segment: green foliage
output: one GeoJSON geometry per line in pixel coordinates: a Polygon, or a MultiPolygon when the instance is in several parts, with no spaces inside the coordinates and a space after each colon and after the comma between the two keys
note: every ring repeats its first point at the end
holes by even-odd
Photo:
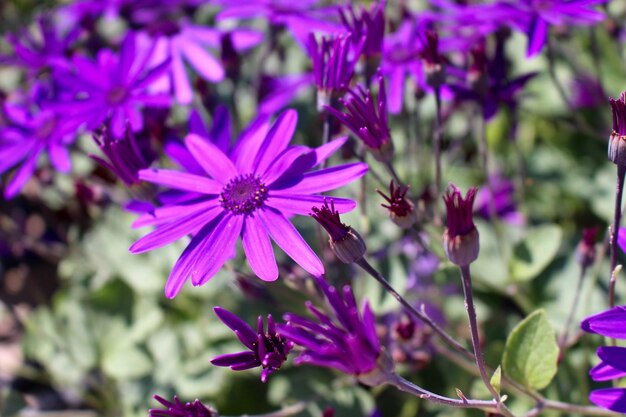
{"type": "Polygon", "coordinates": [[[513,255],[510,265],[512,279],[516,281],[526,281],[534,278],[554,259],[560,245],[562,237],[561,229],[555,225],[546,225],[528,229],[526,236],[513,247],[513,255]]]}
{"type": "Polygon", "coordinates": [[[557,371],[557,361],[559,349],[556,343],[556,337],[544,310],[537,310],[527,317],[514,328],[507,339],[505,350],[502,361],[503,370],[505,374],[529,388],[536,389],[543,389],[550,383],[557,371]]]}

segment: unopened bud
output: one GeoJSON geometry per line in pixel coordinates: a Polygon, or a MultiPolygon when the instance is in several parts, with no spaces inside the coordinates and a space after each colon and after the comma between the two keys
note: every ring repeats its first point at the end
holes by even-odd
{"type": "Polygon", "coordinates": [[[413,226],[416,220],[414,205],[410,200],[406,198],[409,187],[395,186],[393,180],[391,180],[389,188],[389,195],[386,195],[379,190],[376,191],[386,200],[388,204],[380,204],[389,211],[390,218],[395,224],[404,229],[407,229],[413,226]]]}
{"type": "Polygon", "coordinates": [[[349,264],[353,263],[361,259],[366,254],[366,246],[364,241],[358,233],[349,226],[342,223],[339,217],[339,213],[335,210],[332,198],[329,205],[325,198],[324,204],[321,208],[313,207],[311,215],[328,233],[330,246],[337,257],[343,262],[349,264]]]}
{"type": "Polygon", "coordinates": [[[617,100],[610,98],[609,99],[612,111],[613,121],[613,130],[609,138],[608,153],[608,158],[614,163],[619,166],[626,167],[626,93],[622,92],[617,100]]]}
{"type": "Polygon", "coordinates": [[[477,230],[475,227],[470,233],[463,235],[458,235],[454,237],[449,236],[448,230],[445,231],[443,237],[443,245],[446,256],[451,262],[459,266],[465,266],[470,264],[477,259],[479,252],[479,235],[477,230]]]}

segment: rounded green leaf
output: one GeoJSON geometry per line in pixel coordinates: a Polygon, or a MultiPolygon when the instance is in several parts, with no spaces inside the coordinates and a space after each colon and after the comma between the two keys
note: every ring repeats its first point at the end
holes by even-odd
{"type": "Polygon", "coordinates": [[[503,370],[505,374],[527,387],[535,389],[541,389],[546,387],[557,372],[557,361],[559,349],[557,345],[555,332],[549,322],[544,310],[536,310],[515,327],[507,339],[502,364],[503,370]]]}
{"type": "Polygon", "coordinates": [[[562,231],[557,225],[546,225],[532,228],[520,242],[515,245],[510,265],[512,278],[516,281],[525,281],[530,280],[539,275],[542,271],[553,259],[557,253],[562,237],[562,231]]]}

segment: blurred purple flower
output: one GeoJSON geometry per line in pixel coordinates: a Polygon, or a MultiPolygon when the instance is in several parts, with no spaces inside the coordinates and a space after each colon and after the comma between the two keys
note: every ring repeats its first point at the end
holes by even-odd
{"type": "MultiPolygon", "coordinates": [[[[584,331],[601,335],[606,337],[618,339],[626,339],[626,306],[618,306],[586,318],[581,323],[581,327],[584,331]]],[[[590,374],[593,380],[598,381],[612,380],[626,376],[626,347],[604,346],[598,349],[597,354],[601,362],[590,370],[590,374]]],[[[626,413],[626,388],[604,388],[592,391],[589,397],[590,401],[599,406],[620,413],[626,413]]]]}
{"type": "Polygon", "coordinates": [[[288,324],[277,325],[279,334],[295,343],[304,349],[293,362],[297,364],[309,364],[317,366],[334,368],[344,373],[357,376],[369,373],[376,368],[378,359],[381,353],[381,346],[376,333],[375,316],[367,301],[364,302],[362,316],[359,310],[351,288],[347,285],[343,287],[342,294],[334,287],[328,285],[323,277],[316,277],[316,281],[326,297],[327,303],[332,310],[332,314],[326,314],[315,307],[310,301],[306,303],[306,307],[316,319],[312,320],[290,313],[283,315],[288,324]]]}
{"type": "Polygon", "coordinates": [[[169,96],[148,93],[149,86],[168,69],[168,61],[148,71],[146,65],[151,55],[149,51],[143,54],[138,51],[134,34],[130,31],[124,39],[118,55],[109,50],[102,50],[98,53],[96,62],[77,54],[72,60],[74,71],[58,73],[55,78],[62,86],[73,93],[73,99],[58,103],[55,108],[80,124],[84,123],[89,130],[94,129],[105,121],[110,120],[110,129],[114,137],[119,138],[123,136],[127,120],[133,131],[137,132],[143,128],[143,116],[140,110],[144,107],[167,107],[172,103],[169,96]]]}
{"type": "Polygon", "coordinates": [[[185,66],[185,62],[189,64],[199,76],[210,82],[219,82],[224,79],[225,73],[222,63],[208,52],[207,48],[218,49],[222,47],[223,36],[228,36],[234,50],[239,53],[249,50],[261,42],[264,35],[258,31],[250,29],[234,29],[230,31],[191,24],[183,21],[178,22],[168,21],[168,24],[154,30],[149,34],[143,31],[140,35],[141,45],[146,44],[145,48],[150,48],[152,43],[156,43],[150,65],[156,65],[169,60],[171,64],[168,75],[159,78],[151,88],[153,91],[168,92],[173,89],[175,97],[180,104],[190,104],[193,98],[193,93],[190,81],[185,66]]]}
{"type": "MultiPolygon", "coordinates": [[[[157,229],[132,244],[130,252],[137,253],[153,250],[190,234],[194,236],[172,270],[165,289],[167,297],[174,297],[190,276],[194,285],[202,285],[212,278],[234,252],[235,244],[241,234],[244,251],[252,269],[262,280],[273,281],[279,276],[270,238],[305,270],[314,275],[320,275],[325,271],[322,263],[286,217],[307,214],[313,205],[322,203],[324,197],[318,194],[348,184],[366,173],[367,165],[360,162],[308,172],[325,160],[345,142],[345,137],[313,150],[304,146],[289,146],[297,121],[297,113],[291,109],[281,114],[268,133],[262,128],[254,128],[228,152],[210,140],[192,133],[185,138],[186,147],[204,174],[160,169],[142,170],[139,174],[141,179],[178,190],[190,192],[190,197],[155,210],[153,215],[157,229]]],[[[356,204],[351,200],[334,198],[338,209],[343,212],[351,210],[356,204]]]]}
{"type": "Polygon", "coordinates": [[[525,220],[523,214],[517,210],[517,206],[515,200],[515,187],[512,181],[500,175],[494,174],[489,179],[490,186],[485,186],[480,189],[477,194],[474,206],[474,212],[481,217],[487,220],[491,220],[494,214],[499,219],[507,223],[514,225],[523,225],[525,220]]]}
{"type": "Polygon", "coordinates": [[[297,75],[274,76],[262,76],[260,83],[258,94],[259,105],[258,110],[258,115],[269,115],[274,114],[281,110],[286,106],[290,105],[296,95],[305,88],[312,84],[313,78],[312,74],[295,74],[297,75]]]}
{"type": "Polygon", "coordinates": [[[217,20],[232,19],[249,19],[262,17],[268,20],[273,26],[284,26],[291,32],[297,42],[304,48],[307,43],[307,38],[311,32],[334,33],[339,33],[343,32],[341,25],[337,22],[333,21],[333,17],[337,15],[338,6],[320,6],[321,0],[302,0],[298,1],[288,0],[218,0],[216,1],[225,8],[217,16],[217,20]]]}
{"type": "Polygon", "coordinates": [[[307,45],[309,54],[312,61],[314,78],[318,91],[318,107],[321,108],[322,106],[330,103],[331,98],[343,93],[347,90],[353,77],[356,64],[366,38],[361,38],[357,45],[352,47],[352,35],[333,37],[323,37],[319,44],[314,35],[310,34],[307,45]]]}
{"type": "Polygon", "coordinates": [[[161,397],[155,394],[154,398],[166,408],[164,409],[149,409],[149,417],[218,417],[218,413],[214,410],[208,408],[197,399],[193,402],[182,403],[177,396],[174,396],[173,402],[168,401],[161,397]]]}
{"type": "Polygon", "coordinates": [[[229,367],[236,371],[245,370],[261,366],[263,370],[261,374],[261,381],[266,382],[268,376],[280,368],[286,360],[289,353],[293,346],[293,342],[288,341],[279,335],[276,330],[276,326],[271,315],[267,315],[267,333],[264,329],[263,317],[259,315],[256,331],[234,314],[220,307],[215,307],[214,312],[223,323],[233,330],[241,342],[248,350],[238,353],[221,355],[211,360],[212,365],[229,367]]]}
{"type": "Polygon", "coordinates": [[[381,54],[385,28],[384,2],[373,3],[369,11],[362,4],[360,12],[357,14],[353,5],[348,4],[339,10],[342,23],[346,29],[351,35],[355,47],[357,47],[361,39],[365,38],[361,52],[368,60],[377,60],[381,54]]]}
{"type": "Polygon", "coordinates": [[[608,0],[517,0],[499,2],[505,12],[508,8],[511,13],[503,14],[509,24],[526,33],[528,40],[527,57],[534,56],[542,50],[547,40],[550,25],[562,26],[567,25],[594,25],[606,19],[604,14],[591,8],[592,6],[606,2],[608,0]]]}
{"type": "Polygon", "coordinates": [[[600,82],[594,77],[588,74],[582,74],[577,76],[572,80],[570,89],[572,92],[572,103],[575,108],[591,108],[606,104],[605,103],[607,94],[605,92],[600,82]]]}
{"type": "Polygon", "coordinates": [[[0,57],[0,63],[6,63],[24,68],[33,77],[43,71],[58,67],[65,68],[69,67],[68,58],[72,48],[82,33],[82,29],[78,27],[65,31],[59,28],[51,16],[36,18],[37,36],[29,28],[20,30],[19,34],[7,34],[6,39],[13,48],[13,55],[0,57]]]}
{"type": "Polygon", "coordinates": [[[390,162],[394,152],[388,121],[385,85],[383,77],[378,75],[378,97],[375,99],[371,91],[367,91],[360,85],[353,89],[349,89],[347,96],[338,100],[346,108],[346,113],[342,113],[330,106],[324,106],[325,110],[350,129],[356,137],[360,139],[377,161],[390,162]]]}
{"type": "Polygon", "coordinates": [[[9,181],[4,193],[5,198],[12,198],[18,193],[32,175],[35,170],[41,154],[46,151],[53,167],[60,172],[68,172],[72,166],[67,148],[75,140],[75,126],[60,114],[43,108],[36,112],[31,112],[28,104],[18,104],[6,102],[4,108],[7,125],[0,127],[0,175],[19,165],[13,177],[9,181]]]}

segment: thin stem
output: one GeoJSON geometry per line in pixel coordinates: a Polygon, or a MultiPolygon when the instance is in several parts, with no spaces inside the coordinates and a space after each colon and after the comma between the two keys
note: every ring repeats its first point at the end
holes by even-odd
{"type": "MultiPolygon", "coordinates": [[[[436,394],[418,386],[396,374],[392,374],[387,382],[389,384],[404,392],[411,394],[419,398],[425,399],[434,403],[447,406],[459,408],[471,408],[489,411],[494,411],[498,412],[498,405],[492,400],[489,401],[469,399],[464,397],[457,399],[447,397],[436,394]]],[[[505,416],[514,416],[511,412],[507,410],[505,416]]]]}
{"type": "Polygon", "coordinates": [[[567,345],[568,341],[569,332],[573,318],[577,310],[578,304],[580,300],[582,285],[587,270],[587,266],[583,265],[580,272],[577,284],[573,301],[564,326],[563,331],[559,339],[558,345],[560,349],[562,354],[567,345]]]}
{"type": "Polygon", "coordinates": [[[399,186],[403,188],[405,187],[405,186],[404,182],[400,179],[398,174],[393,165],[391,162],[388,161],[384,163],[384,164],[388,172],[399,186]]]}
{"type": "Polygon", "coordinates": [[[470,269],[469,265],[460,266],[460,269],[462,278],[466,309],[468,314],[471,336],[476,364],[479,370],[482,379],[485,385],[497,403],[500,403],[500,395],[490,382],[490,378],[485,368],[485,364],[481,346],[477,322],[472,289],[470,269]]]}
{"type": "Polygon", "coordinates": [[[435,224],[441,224],[441,214],[439,208],[439,197],[442,187],[441,149],[442,142],[443,124],[441,105],[441,92],[439,87],[435,87],[436,118],[436,122],[434,134],[434,146],[435,168],[435,180],[433,198],[435,202],[434,212],[435,214],[435,224]]]}
{"type": "Polygon", "coordinates": [[[563,402],[544,399],[543,402],[543,407],[546,409],[563,411],[567,413],[567,415],[576,414],[581,414],[589,416],[614,416],[623,415],[620,413],[616,413],[606,409],[601,408],[594,406],[586,406],[567,403],[563,402]]]}
{"type": "Polygon", "coordinates": [[[624,179],[626,174],[626,167],[618,165],[616,189],[616,196],[614,212],[614,221],[611,230],[610,263],[610,268],[609,297],[609,305],[612,309],[615,305],[615,290],[617,274],[614,272],[617,265],[618,239],[618,235],[621,218],[621,204],[623,192],[624,179]]]}
{"type": "Polygon", "coordinates": [[[397,292],[385,278],[374,268],[369,264],[365,258],[362,258],[355,263],[364,270],[381,284],[385,290],[389,293],[404,307],[414,316],[430,327],[447,344],[467,358],[473,360],[473,355],[443,330],[430,318],[423,312],[420,311],[413,306],[397,292]]]}

